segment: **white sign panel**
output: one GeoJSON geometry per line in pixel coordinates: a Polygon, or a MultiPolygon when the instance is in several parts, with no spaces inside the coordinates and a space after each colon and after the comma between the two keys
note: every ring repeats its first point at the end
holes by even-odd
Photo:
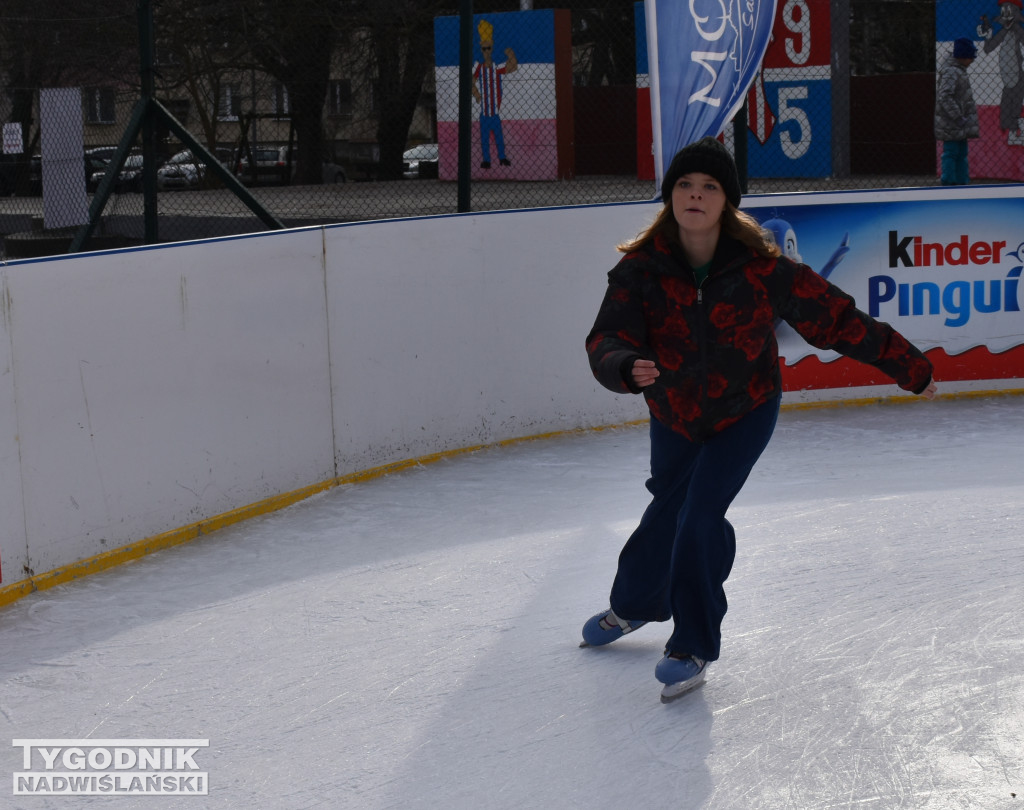
{"type": "Polygon", "coordinates": [[[3,150],[3,154],[22,154],[24,150],[22,130],[22,124],[17,123],[5,123],[2,128],[3,150]]]}
{"type": "Polygon", "coordinates": [[[58,228],[81,225],[88,221],[88,204],[85,181],[84,144],[81,92],[79,88],[40,89],[40,114],[43,202],[44,223],[47,228],[58,228]]]}

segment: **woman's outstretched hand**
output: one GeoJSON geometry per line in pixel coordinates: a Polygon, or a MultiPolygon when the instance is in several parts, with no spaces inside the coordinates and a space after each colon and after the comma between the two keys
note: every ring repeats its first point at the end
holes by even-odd
{"type": "Polygon", "coordinates": [[[634,363],[632,369],[632,375],[635,385],[641,389],[653,383],[660,374],[653,361],[641,359],[637,359],[634,363]]]}

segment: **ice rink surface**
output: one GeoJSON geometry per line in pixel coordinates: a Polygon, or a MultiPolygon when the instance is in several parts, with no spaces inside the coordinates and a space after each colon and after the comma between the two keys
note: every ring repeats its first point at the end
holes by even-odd
{"type": "Polygon", "coordinates": [[[583,620],[605,606],[618,551],[646,505],[647,435],[644,426],[581,434],[482,451],[325,493],[291,508],[72,584],[37,593],[0,610],[0,726],[5,736],[0,808],[174,808],[539,810],[635,808],[1024,810],[1024,399],[1012,397],[783,412],[776,434],[729,515],[739,535],[722,654],[702,688],[666,707],[652,675],[669,628],[652,624],[604,649],[578,649],[583,620]],[[13,738],[209,738],[196,760],[209,775],[208,797],[13,797],[10,774],[23,768],[13,738]]]}

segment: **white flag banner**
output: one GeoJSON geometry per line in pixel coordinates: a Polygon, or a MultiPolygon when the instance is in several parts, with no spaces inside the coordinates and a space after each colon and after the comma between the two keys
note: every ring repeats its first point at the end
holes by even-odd
{"type": "Polygon", "coordinates": [[[680,148],[707,135],[717,137],[742,106],[749,87],[756,76],[770,40],[776,8],[776,0],[645,0],[645,9],[652,106],[652,123],[656,180],[659,186],[669,163],[680,148]]]}

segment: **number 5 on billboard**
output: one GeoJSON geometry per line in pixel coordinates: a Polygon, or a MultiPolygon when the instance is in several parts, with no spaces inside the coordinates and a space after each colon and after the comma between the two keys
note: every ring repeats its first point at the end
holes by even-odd
{"type": "Polygon", "coordinates": [[[776,118],[778,126],[790,121],[795,122],[799,130],[798,137],[794,138],[792,126],[780,129],[780,139],[783,152],[788,158],[795,160],[800,158],[806,154],[811,144],[811,130],[809,117],[804,109],[797,104],[791,104],[792,101],[806,101],[808,97],[808,89],[805,85],[794,87],[781,87],[778,91],[778,112],[776,118]]]}

